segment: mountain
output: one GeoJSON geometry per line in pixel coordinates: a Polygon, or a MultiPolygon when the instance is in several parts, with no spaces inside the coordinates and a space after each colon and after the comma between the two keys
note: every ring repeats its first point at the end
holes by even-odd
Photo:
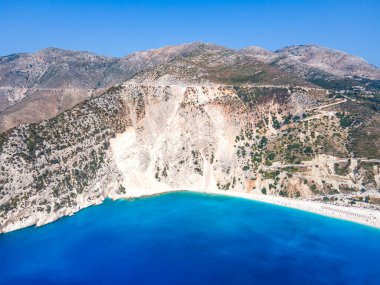
{"type": "Polygon", "coordinates": [[[290,46],[276,51],[277,54],[285,55],[292,59],[303,63],[313,68],[319,69],[326,72],[337,76],[346,77],[358,77],[376,80],[380,80],[380,70],[374,66],[368,63],[363,59],[343,52],[322,47],[313,45],[304,45],[300,46],[290,46]]]}
{"type": "Polygon", "coordinates": [[[303,45],[301,46],[291,46],[272,52],[266,50],[259,47],[248,47],[241,50],[242,53],[255,58],[289,73],[293,75],[325,88],[340,90],[347,90],[357,86],[367,89],[374,90],[380,89],[380,69],[368,63],[363,59],[343,52],[313,45],[303,45]]]}
{"type": "Polygon", "coordinates": [[[16,54],[0,57],[0,133],[24,123],[36,123],[53,117],[83,101],[100,94],[115,84],[120,84],[147,69],[153,78],[171,72],[163,69],[180,69],[183,77],[186,73],[189,81],[193,75],[193,82],[200,79],[212,82],[240,84],[246,83],[284,85],[288,84],[315,85],[330,89],[347,90],[357,86],[367,89],[380,89],[380,70],[356,57],[337,51],[315,46],[299,46],[289,47],[273,52],[257,47],[249,47],[239,51],[225,48],[217,45],[196,42],[194,43],[174,46],[134,53],[122,58],[112,58],[85,52],[70,51],[54,48],[44,49],[34,54],[16,54]],[[218,64],[226,69],[223,75],[218,69],[218,64]],[[215,71],[221,78],[215,78],[215,71]]]}
{"type": "MultiPolygon", "coordinates": [[[[380,114],[376,107],[379,94],[372,90],[340,90],[325,88],[264,60],[273,53],[257,48],[238,51],[210,44],[194,43],[133,54],[121,59],[100,59],[111,63],[92,79],[102,88],[114,80],[119,81],[125,76],[129,78],[47,120],[38,123],[22,124],[0,134],[0,233],[34,225],[42,225],[108,199],[129,198],[182,189],[213,191],[230,191],[322,201],[332,204],[348,205],[380,210],[380,114]],[[261,56],[252,56],[254,51],[261,56]]],[[[308,66],[297,59],[288,59],[300,66],[308,66]]],[[[51,86],[74,86],[75,82],[51,86]]],[[[54,80],[35,81],[54,84],[54,80]]]]}
{"type": "Polygon", "coordinates": [[[108,58],[85,52],[75,52],[62,50],[54,48],[49,48],[40,51],[34,54],[16,54],[0,58],[0,130],[6,130],[22,123],[32,122],[36,122],[53,117],[63,111],[70,108],[97,93],[95,89],[100,88],[104,91],[108,86],[117,83],[118,79],[116,78],[107,85],[103,83],[104,76],[110,66],[114,65],[117,59],[108,58]]]}
{"type": "Polygon", "coordinates": [[[235,84],[239,85],[244,84],[269,85],[282,86],[291,84],[301,86],[316,86],[271,66],[263,62],[234,50],[211,44],[204,44],[200,43],[193,49],[185,54],[182,54],[167,62],[141,72],[136,75],[133,79],[137,82],[155,82],[160,81],[195,83],[235,84]]]}

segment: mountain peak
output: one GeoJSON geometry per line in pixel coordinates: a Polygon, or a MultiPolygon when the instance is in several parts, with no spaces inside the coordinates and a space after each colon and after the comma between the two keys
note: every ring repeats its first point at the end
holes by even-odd
{"type": "Polygon", "coordinates": [[[46,48],[41,49],[36,52],[36,55],[42,55],[49,56],[58,55],[67,54],[80,53],[76,51],[67,50],[59,48],[53,47],[48,47],[46,48]]]}
{"type": "Polygon", "coordinates": [[[171,45],[162,47],[157,49],[153,49],[137,52],[129,55],[124,58],[127,59],[138,57],[145,57],[149,59],[160,57],[169,58],[173,58],[177,56],[189,54],[198,51],[206,49],[227,50],[225,47],[219,46],[215,44],[210,43],[196,42],[187,43],[178,45],[171,45]]]}
{"type": "Polygon", "coordinates": [[[38,53],[42,53],[57,52],[62,52],[67,51],[67,50],[55,47],[46,47],[48,48],[44,48],[37,51],[38,53]]]}
{"type": "Polygon", "coordinates": [[[268,62],[274,58],[275,56],[276,55],[272,52],[261,47],[255,46],[249,46],[240,50],[243,54],[251,56],[255,58],[264,62],[268,62]]]}

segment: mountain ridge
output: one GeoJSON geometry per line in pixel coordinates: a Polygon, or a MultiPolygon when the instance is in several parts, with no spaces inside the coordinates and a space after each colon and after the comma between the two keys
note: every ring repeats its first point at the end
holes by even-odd
{"type": "MultiPolygon", "coordinates": [[[[372,81],[367,78],[355,79],[345,76],[339,76],[307,64],[278,51],[270,52],[262,48],[252,47],[236,50],[214,44],[198,42],[191,43],[138,52],[120,58],[101,56],[90,52],[82,51],[77,52],[55,48],[48,48],[40,50],[35,53],[23,53],[0,57],[0,132],[26,122],[38,122],[52,117],[82,101],[102,93],[107,89],[116,84],[120,84],[141,72],[174,61],[191,57],[192,54],[205,50],[213,50],[223,54],[232,54],[229,58],[241,56],[251,57],[263,64],[268,64],[267,70],[273,70],[278,69],[277,73],[285,72],[289,74],[287,77],[297,78],[325,88],[337,88],[342,90],[358,85],[366,88],[370,85],[380,86],[380,81],[372,81]],[[36,114],[34,110],[42,104],[46,107],[36,114]]],[[[299,49],[300,47],[292,46],[285,49],[299,49]]],[[[249,80],[240,78],[243,82],[249,80]]],[[[211,61],[205,65],[212,65],[211,61]]],[[[253,77],[255,72],[250,73],[253,77]]],[[[256,78],[260,81],[264,79],[256,78]]],[[[330,49],[322,48],[331,51],[330,49]]]]}

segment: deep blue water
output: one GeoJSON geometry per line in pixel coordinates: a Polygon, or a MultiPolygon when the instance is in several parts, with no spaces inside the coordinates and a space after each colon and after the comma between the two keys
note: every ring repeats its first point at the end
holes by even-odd
{"type": "Polygon", "coordinates": [[[380,284],[380,230],[287,208],[236,198],[182,192],[128,201],[106,201],[101,205],[88,208],[76,214],[40,228],[29,228],[0,235],[0,284],[176,284],[351,284],[380,284]]]}

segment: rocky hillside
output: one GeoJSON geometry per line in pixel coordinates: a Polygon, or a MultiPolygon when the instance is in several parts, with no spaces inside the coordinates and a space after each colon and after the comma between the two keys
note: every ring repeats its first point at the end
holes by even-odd
{"type": "MultiPolygon", "coordinates": [[[[106,198],[126,198],[152,194],[164,191],[183,189],[248,192],[258,194],[317,200],[332,203],[379,209],[380,193],[380,115],[373,102],[377,95],[353,97],[332,89],[325,89],[243,53],[212,45],[194,44],[168,50],[150,51],[151,66],[143,69],[121,85],[114,86],[102,94],[81,103],[46,121],[18,126],[0,134],[0,231],[5,232],[32,225],[42,225],[91,205],[100,203],[106,198]],[[155,57],[165,59],[160,63],[153,61],[155,57]]],[[[143,59],[149,55],[142,53],[138,56],[143,59]]]]}

